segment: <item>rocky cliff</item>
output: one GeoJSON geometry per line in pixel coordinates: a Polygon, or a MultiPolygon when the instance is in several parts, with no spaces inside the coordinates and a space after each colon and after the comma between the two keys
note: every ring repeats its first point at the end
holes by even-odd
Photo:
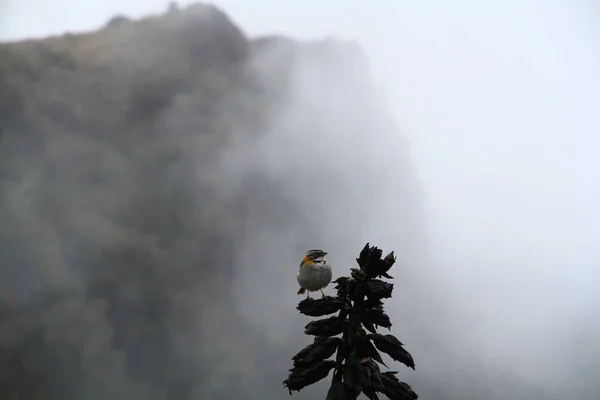
{"type": "MultiPolygon", "coordinates": [[[[299,254],[312,247],[326,247],[338,263],[350,267],[356,252],[367,241],[401,243],[405,265],[420,260],[420,201],[417,179],[411,168],[408,147],[372,83],[365,55],[357,44],[333,39],[304,44],[284,37],[249,38],[225,15],[213,6],[196,5],[135,21],[117,16],[99,31],[0,45],[0,270],[0,324],[0,399],[150,399],[273,399],[288,396],[280,385],[287,372],[291,342],[302,340],[302,322],[295,313],[295,267],[299,254]],[[394,203],[393,216],[376,212],[383,200],[394,203]]],[[[475,398],[486,390],[470,390],[468,381],[451,385],[426,373],[416,380],[415,390],[427,398],[475,398]]],[[[322,395],[319,388],[299,394],[298,398],[322,395]]],[[[408,274],[406,288],[417,277],[408,274]]]]}

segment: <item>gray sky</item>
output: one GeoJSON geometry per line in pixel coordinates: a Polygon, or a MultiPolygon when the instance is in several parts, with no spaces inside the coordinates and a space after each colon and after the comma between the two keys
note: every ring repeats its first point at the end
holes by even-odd
{"type": "MultiPolygon", "coordinates": [[[[533,355],[520,366],[523,374],[537,381],[560,375],[562,366],[550,364],[549,345],[600,306],[600,297],[596,289],[600,274],[600,211],[600,161],[594,159],[600,147],[600,7],[592,1],[514,0],[500,2],[464,1],[279,1],[213,1],[224,10],[249,34],[281,33],[299,38],[334,36],[360,41],[370,58],[376,80],[388,94],[396,117],[411,141],[414,161],[425,186],[429,229],[435,244],[436,273],[463,277],[450,282],[476,308],[481,305],[478,329],[483,334],[506,329],[506,335],[494,336],[494,342],[480,344],[491,358],[511,363],[503,341],[513,344],[516,353],[526,349],[533,355]],[[543,376],[536,372],[542,364],[547,368],[543,376]]],[[[96,29],[117,13],[137,17],[165,10],[167,1],[150,0],[137,1],[3,0],[0,6],[0,39],[9,40],[96,29]]]]}

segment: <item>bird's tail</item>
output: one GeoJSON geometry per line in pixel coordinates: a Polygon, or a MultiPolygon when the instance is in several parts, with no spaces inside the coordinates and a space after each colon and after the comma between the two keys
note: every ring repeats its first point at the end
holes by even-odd
{"type": "Polygon", "coordinates": [[[302,288],[300,288],[297,293],[299,295],[301,295],[305,293],[306,291],[306,289],[302,288]]]}

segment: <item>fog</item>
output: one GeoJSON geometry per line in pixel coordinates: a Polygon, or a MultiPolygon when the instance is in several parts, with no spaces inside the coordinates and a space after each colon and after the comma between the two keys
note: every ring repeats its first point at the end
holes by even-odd
{"type": "MultiPolygon", "coordinates": [[[[500,371],[510,370],[525,380],[559,394],[564,383],[574,380],[576,370],[600,356],[596,338],[600,330],[600,295],[595,288],[600,279],[600,211],[600,161],[594,160],[600,146],[600,9],[591,1],[526,1],[494,4],[471,1],[371,2],[268,2],[214,1],[251,37],[273,32],[307,40],[331,36],[357,41],[368,56],[371,72],[384,99],[370,106],[390,107],[402,134],[382,122],[364,129],[375,141],[346,135],[357,128],[346,124],[339,111],[314,123],[330,125],[331,136],[319,136],[301,113],[311,107],[327,110],[335,105],[345,112],[366,106],[364,98],[345,91],[343,87],[315,86],[315,72],[309,64],[299,69],[292,98],[258,142],[247,143],[241,130],[237,142],[222,156],[218,179],[227,179],[220,194],[225,200],[241,179],[234,171],[254,169],[287,181],[285,195],[301,201],[307,223],[314,228],[314,238],[297,237],[313,231],[274,233],[260,227],[260,219],[247,221],[252,237],[238,255],[237,285],[240,311],[259,327],[266,327],[273,341],[283,343],[305,322],[295,311],[295,270],[301,251],[298,241],[328,250],[337,275],[344,274],[361,246],[368,241],[399,254],[395,297],[390,306],[394,330],[416,358],[417,370],[403,376],[408,383],[423,370],[443,374],[439,366],[450,362],[438,359],[430,344],[438,343],[465,364],[488,366],[500,371]],[[316,181],[324,196],[304,198],[303,179],[294,174],[299,168],[316,181]],[[373,200],[355,182],[369,178],[367,186],[385,186],[386,197],[373,200]],[[263,259],[266,278],[243,266],[247,259],[263,259]],[[413,182],[414,197],[408,198],[396,181],[413,182]],[[350,158],[361,150],[364,157],[360,170],[350,158]],[[299,154],[308,146],[313,150],[307,160],[299,154]],[[398,165],[405,158],[413,163],[398,165]],[[330,172],[319,176],[322,167],[330,172]]],[[[164,1],[45,2],[8,0],[0,18],[0,39],[6,40],[96,29],[117,13],[136,17],[165,10],[164,1]]],[[[361,80],[364,66],[356,66],[351,79],[361,80]]]]}

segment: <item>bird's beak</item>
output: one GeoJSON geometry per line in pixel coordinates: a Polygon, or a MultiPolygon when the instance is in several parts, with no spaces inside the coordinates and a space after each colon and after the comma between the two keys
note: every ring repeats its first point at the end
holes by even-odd
{"type": "Polygon", "coordinates": [[[323,256],[327,255],[328,253],[327,252],[323,252],[323,256]]]}

